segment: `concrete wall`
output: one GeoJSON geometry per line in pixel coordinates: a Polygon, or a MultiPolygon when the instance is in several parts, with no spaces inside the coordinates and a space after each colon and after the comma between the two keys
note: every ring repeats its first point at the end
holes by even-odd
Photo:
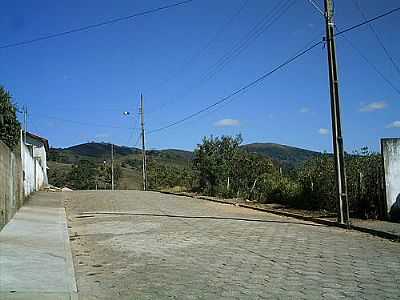
{"type": "Polygon", "coordinates": [[[47,166],[46,151],[44,145],[39,146],[41,147],[34,147],[33,149],[33,153],[34,157],[36,160],[38,165],[40,165],[42,172],[41,170],[40,179],[40,186],[47,185],[48,183],[47,170],[47,166]]]}
{"type": "Polygon", "coordinates": [[[40,186],[49,184],[48,183],[47,172],[47,167],[46,150],[45,146],[41,140],[35,139],[32,137],[28,135],[27,138],[27,143],[33,150],[33,156],[41,166],[42,168],[42,174],[39,176],[43,175],[43,183],[40,184],[40,186]]]}
{"type": "Polygon", "coordinates": [[[33,192],[39,190],[48,184],[47,173],[46,152],[44,146],[39,144],[30,143],[26,145],[21,141],[22,166],[24,173],[24,192],[26,197],[33,192]]]}
{"type": "Polygon", "coordinates": [[[12,218],[18,209],[22,206],[24,198],[23,188],[22,167],[20,148],[18,145],[13,153],[1,140],[0,142],[0,229],[12,218]]]}
{"type": "Polygon", "coordinates": [[[388,217],[395,220],[400,220],[400,138],[395,138],[391,139],[382,139],[381,142],[382,153],[384,165],[385,184],[386,192],[386,205],[388,217]]]}
{"type": "Polygon", "coordinates": [[[33,192],[35,191],[35,185],[36,187],[35,178],[35,171],[36,173],[35,166],[35,161],[33,157],[33,149],[31,146],[27,146],[22,143],[21,142],[22,161],[24,176],[23,175],[24,179],[23,181],[24,185],[24,192],[25,196],[27,196],[33,192]]]}
{"type": "Polygon", "coordinates": [[[21,140],[20,144],[15,147],[12,151],[0,140],[0,230],[11,219],[19,208],[23,205],[24,201],[32,192],[40,190],[42,187],[47,185],[47,176],[46,163],[46,159],[44,147],[38,148],[33,145],[25,145],[21,140]],[[35,155],[36,148],[36,157],[35,155]]]}

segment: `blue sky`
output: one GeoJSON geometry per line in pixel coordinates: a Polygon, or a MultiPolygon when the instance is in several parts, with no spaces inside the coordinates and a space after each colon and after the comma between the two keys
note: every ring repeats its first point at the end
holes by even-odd
{"type": "MultiPolygon", "coordinates": [[[[104,27],[47,40],[20,47],[0,49],[0,83],[9,90],[18,104],[27,104],[29,112],[29,130],[48,138],[51,146],[64,147],[89,141],[102,141],[131,146],[138,140],[138,106],[141,92],[144,96],[146,128],[150,130],[160,127],[194,112],[218,100],[270,70],[304,47],[311,41],[322,37],[324,30],[324,18],[305,0],[296,0],[292,7],[221,70],[209,78],[212,66],[243,38],[278,2],[257,0],[196,0],[186,5],[104,27]],[[125,111],[134,112],[129,117],[121,115],[125,111]]],[[[245,143],[258,142],[276,142],[321,151],[332,149],[330,111],[326,48],[319,46],[303,57],[269,77],[259,85],[236,97],[229,103],[177,126],[147,136],[148,147],[193,149],[203,136],[241,133],[245,143]]],[[[337,37],[337,45],[345,150],[350,151],[366,146],[378,151],[381,137],[400,137],[400,95],[372,69],[344,38],[337,37]]],[[[0,15],[1,45],[59,32],[169,4],[175,1],[149,0],[145,1],[67,0],[51,1],[3,0],[0,15]]],[[[345,35],[394,86],[400,89],[400,77],[367,25],[345,35]]],[[[395,61],[400,65],[399,12],[372,24],[395,61]]],[[[363,21],[362,17],[352,1],[336,0],[336,22],[340,29],[363,21]]],[[[399,6],[397,0],[358,0],[366,16],[372,17],[399,6]]]]}

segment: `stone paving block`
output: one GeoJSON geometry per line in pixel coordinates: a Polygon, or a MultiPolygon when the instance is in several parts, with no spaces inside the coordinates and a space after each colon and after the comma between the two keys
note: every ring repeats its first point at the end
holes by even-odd
{"type": "Polygon", "coordinates": [[[81,234],[91,230],[90,236],[83,235],[79,244],[74,242],[72,246],[77,267],[78,287],[86,293],[100,289],[94,282],[101,279],[103,285],[116,287],[98,293],[109,293],[109,299],[118,298],[116,291],[130,292],[136,297],[152,295],[180,299],[338,299],[342,298],[367,299],[399,299],[400,257],[400,244],[368,235],[309,223],[238,207],[217,204],[189,198],[131,191],[109,193],[107,199],[101,194],[90,192],[72,192],[67,207],[73,231],[81,234]],[[86,276],[93,268],[91,264],[79,265],[76,260],[84,259],[79,255],[85,251],[90,252],[90,261],[108,261],[107,270],[113,272],[114,277],[101,274],[86,276]],[[73,217],[90,210],[91,212],[109,210],[130,212],[134,215],[105,217],[101,215],[88,219],[77,219],[73,217]],[[199,219],[173,217],[153,217],[152,215],[203,216],[199,219]],[[82,202],[89,197],[97,200],[92,204],[82,202]],[[134,216],[139,212],[149,214],[148,216],[134,216]],[[242,221],[247,219],[260,221],[242,221]],[[116,230],[110,232],[111,227],[116,230]]]}

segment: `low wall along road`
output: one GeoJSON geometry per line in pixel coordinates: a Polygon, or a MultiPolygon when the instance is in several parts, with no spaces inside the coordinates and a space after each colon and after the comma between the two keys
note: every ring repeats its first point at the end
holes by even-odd
{"type": "Polygon", "coordinates": [[[12,151],[7,145],[0,141],[0,230],[9,222],[16,212],[23,204],[25,199],[33,192],[40,190],[46,183],[47,178],[45,170],[39,161],[34,155],[33,150],[31,146],[27,146],[22,143],[18,144],[12,151]]]}

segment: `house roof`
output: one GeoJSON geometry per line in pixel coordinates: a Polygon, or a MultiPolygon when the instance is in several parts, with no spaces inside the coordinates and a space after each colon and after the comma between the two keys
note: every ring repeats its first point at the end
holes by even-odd
{"type": "Polygon", "coordinates": [[[29,132],[26,133],[30,138],[41,141],[44,145],[47,153],[49,151],[49,147],[48,140],[44,138],[29,132]]]}

